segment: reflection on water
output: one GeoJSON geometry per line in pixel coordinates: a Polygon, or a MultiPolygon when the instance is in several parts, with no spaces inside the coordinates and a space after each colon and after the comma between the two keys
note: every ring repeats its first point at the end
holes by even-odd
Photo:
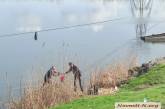
{"type": "Polygon", "coordinates": [[[135,21],[135,28],[137,40],[130,45],[132,45],[132,49],[137,55],[142,54],[148,54],[150,53],[150,49],[149,46],[140,40],[139,37],[144,36],[146,35],[148,28],[148,23],[150,23],[150,17],[152,10],[153,0],[130,0],[131,12],[133,17],[135,21]]]}
{"type": "Polygon", "coordinates": [[[18,21],[20,22],[18,22],[18,26],[17,31],[24,32],[34,31],[38,31],[41,30],[41,20],[38,16],[32,15],[24,15],[26,16],[22,16],[18,21]]]}
{"type": "MultiPolygon", "coordinates": [[[[51,65],[55,65],[60,72],[66,71],[67,67],[67,62],[72,61],[80,66],[81,70],[84,70],[89,65],[93,64],[97,60],[102,57],[109,52],[114,48],[119,45],[117,40],[121,34],[117,34],[118,32],[117,28],[119,29],[124,27],[120,26],[122,22],[117,23],[111,23],[94,25],[85,27],[65,30],[38,33],[38,40],[36,41],[32,40],[35,34],[20,35],[20,37],[15,37],[1,38],[0,41],[0,78],[0,88],[3,89],[0,93],[0,101],[6,99],[7,99],[7,90],[9,86],[11,90],[13,95],[19,95],[18,93],[20,85],[20,81],[24,82],[29,82],[30,80],[37,81],[35,77],[42,79],[43,74],[51,65]],[[3,78],[7,78],[7,81],[3,78]],[[32,76],[37,75],[34,77],[32,76]]],[[[124,10],[127,10],[123,4],[124,2],[118,2],[115,0],[110,1],[102,0],[95,1],[65,0],[64,1],[60,0],[50,2],[40,1],[40,2],[36,0],[32,1],[27,1],[19,0],[14,2],[6,1],[0,2],[0,14],[2,15],[0,18],[0,35],[13,33],[25,32],[41,30],[47,28],[54,28],[63,26],[70,25],[80,24],[112,19],[125,16],[123,13],[124,10]]],[[[90,72],[86,72],[82,75],[86,75],[90,72]]]]}
{"type": "MultiPolygon", "coordinates": [[[[140,36],[145,35],[148,29],[148,26],[158,21],[162,21],[165,17],[165,15],[162,13],[165,8],[165,2],[161,0],[46,0],[18,0],[14,1],[4,0],[0,0],[0,34],[24,32],[42,30],[42,29],[59,27],[100,21],[123,17],[127,18],[119,21],[118,21],[94,25],[78,28],[38,33],[38,41],[33,41],[34,34],[19,35],[22,37],[16,37],[0,38],[0,90],[0,96],[6,95],[6,88],[7,86],[4,78],[6,78],[6,71],[8,75],[7,78],[12,89],[13,95],[18,95],[14,89],[15,87],[19,87],[21,81],[36,80],[32,75],[42,78],[43,75],[51,65],[55,65],[60,72],[64,72],[67,68],[67,62],[72,61],[77,64],[81,69],[85,78],[90,73],[83,70],[89,68],[92,64],[95,67],[111,63],[113,59],[133,51],[138,55],[140,62],[143,62],[156,57],[165,55],[165,51],[162,51],[165,45],[161,44],[146,44],[138,40],[131,40],[140,36]],[[136,22],[131,23],[131,19],[136,22]],[[115,52],[113,56],[110,53],[115,52]],[[117,50],[118,46],[121,48],[117,50]]],[[[164,32],[165,24],[161,24],[148,33],[151,33],[164,32]]],[[[6,97],[2,96],[0,100],[2,100],[6,97]]]]}
{"type": "MultiPolygon", "coordinates": [[[[119,14],[119,10],[121,7],[121,3],[118,2],[114,0],[110,2],[111,1],[97,0],[95,1],[91,1],[87,3],[86,2],[82,2],[82,4],[77,6],[77,4],[72,3],[72,7],[66,7],[66,8],[61,10],[63,20],[66,21],[67,24],[79,24],[81,20],[82,23],[91,22],[95,22],[102,21],[119,17],[118,14],[119,14]],[[82,9],[75,10],[75,8],[80,8],[82,9]],[[112,11],[107,11],[110,10],[112,11]]],[[[106,25],[102,24],[95,24],[97,25],[93,25],[89,27],[95,32],[101,31],[104,27],[106,25]]]]}
{"type": "Polygon", "coordinates": [[[147,30],[148,20],[149,20],[152,8],[153,0],[130,0],[131,7],[131,11],[133,16],[135,19],[137,24],[136,25],[136,36],[139,37],[144,36],[146,34],[147,30]]]}

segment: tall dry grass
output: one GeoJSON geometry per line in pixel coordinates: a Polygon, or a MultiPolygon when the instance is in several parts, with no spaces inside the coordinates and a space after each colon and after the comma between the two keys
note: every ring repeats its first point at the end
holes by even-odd
{"type": "MultiPolygon", "coordinates": [[[[22,92],[21,97],[19,100],[11,99],[10,101],[9,108],[12,109],[46,109],[52,106],[56,106],[57,104],[64,103],[68,102],[74,99],[79,97],[80,94],[79,93],[75,93],[73,89],[73,77],[72,73],[69,75],[65,76],[65,80],[64,82],[60,82],[57,78],[53,80],[51,84],[46,84],[48,85],[43,86],[43,82],[41,79],[37,82],[39,83],[34,85],[36,86],[33,86],[34,83],[30,84],[31,83],[25,85],[27,86],[20,92],[22,92]]],[[[111,88],[119,85],[123,81],[129,80],[128,79],[128,70],[133,67],[137,65],[137,58],[134,56],[130,56],[127,58],[122,58],[122,60],[117,61],[112,64],[111,64],[108,66],[103,70],[95,70],[97,71],[91,73],[89,85],[89,87],[97,86],[101,88],[111,88]]]]}
{"type": "Polygon", "coordinates": [[[43,86],[42,82],[38,82],[42,84],[39,84],[35,87],[30,85],[30,84],[24,89],[22,93],[23,93],[20,99],[21,100],[14,100],[14,99],[10,101],[9,109],[46,109],[52,106],[54,106],[61,103],[65,103],[70,101],[79,96],[79,94],[75,93],[73,90],[73,85],[72,87],[73,82],[69,79],[67,79],[63,82],[61,82],[57,80],[52,81],[52,83],[51,84],[47,84],[44,86],[43,86]]]}
{"type": "Polygon", "coordinates": [[[91,88],[95,86],[99,87],[100,88],[110,88],[114,87],[115,88],[117,86],[121,85],[121,84],[129,79],[128,72],[129,69],[134,67],[137,66],[138,63],[137,58],[136,56],[130,56],[123,58],[117,61],[113,62],[113,64],[108,65],[105,69],[101,70],[96,70],[96,71],[91,73],[90,80],[89,88],[90,86],[91,88]]]}

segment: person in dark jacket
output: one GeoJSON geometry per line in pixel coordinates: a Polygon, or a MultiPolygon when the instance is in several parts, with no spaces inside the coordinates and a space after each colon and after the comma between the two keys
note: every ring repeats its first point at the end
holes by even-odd
{"type": "Polygon", "coordinates": [[[68,63],[69,67],[69,69],[66,73],[65,71],[66,74],[70,72],[73,72],[74,78],[74,90],[75,92],[77,88],[76,83],[77,78],[79,81],[79,85],[82,92],[83,92],[83,89],[81,81],[81,73],[78,67],[72,63],[70,62],[68,63]]]}
{"type": "Polygon", "coordinates": [[[47,83],[51,83],[51,77],[57,75],[61,74],[60,73],[56,71],[55,67],[53,65],[46,73],[44,77],[44,84],[42,85],[45,85],[47,83]]]}

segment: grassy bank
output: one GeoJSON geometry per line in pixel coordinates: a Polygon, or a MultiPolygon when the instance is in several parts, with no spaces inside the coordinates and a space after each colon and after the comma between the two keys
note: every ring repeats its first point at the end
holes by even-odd
{"type": "Polygon", "coordinates": [[[161,102],[162,104],[162,109],[165,109],[165,64],[160,64],[162,65],[158,65],[150,70],[148,73],[137,78],[135,78],[129,81],[127,85],[122,86],[122,87],[119,92],[114,95],[102,96],[97,96],[93,97],[93,96],[84,97],[66,104],[62,104],[58,106],[49,109],[113,109],[114,107],[115,102],[128,101],[139,101],[143,102],[144,98],[147,98],[148,101],[152,101],[161,102]]]}

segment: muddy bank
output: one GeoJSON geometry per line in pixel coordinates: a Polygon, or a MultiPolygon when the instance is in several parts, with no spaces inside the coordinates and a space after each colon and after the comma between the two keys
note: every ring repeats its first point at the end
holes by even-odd
{"type": "Polygon", "coordinates": [[[146,73],[147,73],[147,71],[156,65],[165,63],[165,57],[161,57],[163,58],[158,58],[154,60],[152,60],[146,63],[144,63],[140,66],[137,66],[132,68],[128,70],[128,76],[129,78],[133,77],[137,77],[146,73]]]}

